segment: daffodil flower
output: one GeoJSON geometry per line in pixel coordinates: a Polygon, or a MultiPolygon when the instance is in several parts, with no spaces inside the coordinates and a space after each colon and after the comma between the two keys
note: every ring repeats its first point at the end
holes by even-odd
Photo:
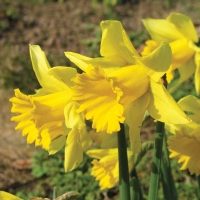
{"type": "Polygon", "coordinates": [[[162,44],[150,54],[141,58],[136,51],[119,21],[110,20],[101,22],[102,36],[100,53],[102,57],[96,58],[91,58],[72,52],[66,52],[65,55],[81,69],[83,70],[83,74],[78,74],[74,80],[75,84],[75,93],[74,98],[80,105],[78,111],[84,113],[87,120],[92,120],[92,127],[101,132],[113,133],[120,130],[120,123],[127,123],[129,127],[129,134],[131,145],[135,153],[139,151],[141,147],[140,138],[139,134],[144,115],[146,111],[157,120],[177,124],[181,124],[188,123],[188,119],[184,113],[179,107],[167,91],[161,82],[161,78],[166,72],[171,63],[171,51],[168,44],[162,44]]]}
{"type": "Polygon", "coordinates": [[[0,199],[3,200],[22,200],[22,199],[16,196],[4,191],[0,191],[0,199]]]}
{"type": "MultiPolygon", "coordinates": [[[[88,150],[87,153],[90,157],[94,158],[95,160],[92,161],[92,166],[93,164],[91,171],[91,175],[95,177],[95,178],[99,183],[101,190],[111,188],[117,185],[119,181],[119,176],[118,157],[118,149],[116,148],[112,148],[114,149],[96,149],[88,150]]],[[[127,152],[129,168],[129,170],[130,172],[134,164],[133,156],[133,152],[129,150],[127,152]]]]}
{"type": "Polygon", "coordinates": [[[12,106],[11,112],[17,115],[12,117],[12,121],[17,123],[16,129],[22,131],[22,135],[27,137],[27,143],[35,143],[36,146],[41,146],[51,154],[55,153],[65,146],[65,171],[74,170],[82,160],[84,150],[90,141],[87,133],[83,115],[76,112],[78,106],[77,102],[73,101],[73,88],[72,90],[73,83],[71,80],[77,73],[75,69],[70,67],[65,67],[59,66],[51,68],[44,53],[38,45],[30,45],[30,53],[33,69],[41,87],[34,95],[28,95],[24,94],[18,89],[15,90],[15,96],[10,99],[12,106]]]}
{"type": "Polygon", "coordinates": [[[194,26],[190,18],[187,16],[180,13],[172,13],[165,19],[151,19],[151,18],[143,20],[144,25],[153,40],[146,42],[146,46],[141,54],[146,55],[159,45],[159,43],[164,42],[168,42],[172,50],[173,61],[171,66],[168,72],[168,79],[170,82],[173,77],[173,72],[177,67],[179,70],[180,76],[179,80],[171,91],[174,91],[175,88],[185,81],[195,72],[195,85],[197,94],[200,94],[200,48],[195,45],[198,41],[198,36],[194,26]]]}
{"type": "Polygon", "coordinates": [[[183,98],[178,102],[182,109],[186,112],[187,112],[193,121],[191,123],[183,125],[174,125],[168,124],[167,127],[170,132],[174,134],[169,137],[168,145],[169,144],[170,153],[170,157],[172,158],[176,158],[181,165],[181,170],[183,170],[187,169],[193,174],[199,175],[200,173],[200,160],[199,160],[200,142],[200,100],[197,98],[193,96],[187,96],[183,98]]]}

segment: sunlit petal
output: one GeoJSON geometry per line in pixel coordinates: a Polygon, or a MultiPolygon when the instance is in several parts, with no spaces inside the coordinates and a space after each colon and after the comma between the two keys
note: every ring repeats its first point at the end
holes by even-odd
{"type": "Polygon", "coordinates": [[[101,24],[102,32],[101,47],[100,52],[102,56],[107,57],[119,57],[123,59],[126,62],[130,64],[134,63],[134,60],[133,55],[138,55],[136,50],[135,50],[124,29],[123,28],[122,24],[118,21],[112,20],[108,20],[106,21],[102,21],[101,24]]]}
{"type": "Polygon", "coordinates": [[[157,83],[153,81],[151,81],[151,85],[150,100],[148,108],[149,113],[156,119],[167,123],[178,124],[182,124],[189,123],[190,121],[185,114],[178,105],[165,88],[161,83],[157,83]]]}
{"type": "Polygon", "coordinates": [[[140,135],[140,131],[144,117],[144,115],[148,106],[149,101],[149,97],[148,93],[147,93],[130,104],[126,109],[126,121],[124,121],[128,124],[129,130],[129,136],[131,147],[134,153],[138,153],[141,149],[141,142],[140,135]]]}
{"type": "Polygon", "coordinates": [[[199,41],[198,40],[198,36],[192,21],[189,17],[183,14],[179,13],[174,13],[174,12],[170,14],[167,18],[167,20],[173,23],[179,31],[180,32],[186,37],[191,40],[195,42],[199,41]]]}
{"type": "Polygon", "coordinates": [[[179,31],[175,25],[169,21],[164,19],[152,19],[151,18],[143,20],[143,23],[145,27],[151,36],[153,40],[159,41],[162,42],[170,42],[184,37],[179,31]]]}

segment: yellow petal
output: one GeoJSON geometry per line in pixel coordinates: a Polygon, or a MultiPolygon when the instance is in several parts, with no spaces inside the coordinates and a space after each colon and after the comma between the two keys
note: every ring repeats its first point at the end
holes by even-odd
{"type": "Polygon", "coordinates": [[[191,42],[186,39],[181,39],[174,41],[170,43],[170,46],[172,50],[173,59],[173,63],[174,69],[178,67],[183,64],[185,64],[185,62],[187,62],[193,57],[194,53],[194,49],[191,47],[190,43],[191,42]]]}
{"type": "Polygon", "coordinates": [[[183,14],[179,13],[171,13],[167,18],[168,21],[172,22],[181,33],[187,38],[195,42],[199,41],[198,40],[198,36],[194,26],[191,19],[187,16],[183,14]]]}
{"type": "Polygon", "coordinates": [[[114,68],[122,66],[125,64],[126,64],[123,60],[118,57],[112,57],[106,58],[108,57],[91,58],[84,56],[83,55],[71,52],[65,52],[66,57],[72,62],[79,67],[82,71],[87,72],[88,72],[94,68],[95,67],[105,68],[111,69],[109,68],[114,68]]]}
{"type": "Polygon", "coordinates": [[[126,104],[126,105],[134,101],[145,93],[146,93],[149,88],[149,78],[147,73],[150,71],[144,67],[140,65],[132,65],[130,66],[122,67],[111,72],[107,73],[107,76],[113,80],[114,80],[114,84],[122,90],[123,94],[119,103],[126,104]]]}
{"type": "Polygon", "coordinates": [[[187,112],[188,112],[189,117],[194,121],[197,123],[200,123],[200,101],[197,97],[189,95],[180,99],[178,103],[182,109],[183,110],[187,112]]]}
{"type": "Polygon", "coordinates": [[[181,85],[182,83],[186,81],[191,77],[195,70],[195,66],[194,59],[190,59],[190,60],[182,65],[178,68],[180,76],[173,84],[169,85],[168,90],[171,93],[175,92],[181,85]]]}
{"type": "Polygon", "coordinates": [[[148,93],[147,93],[135,101],[130,104],[126,109],[126,121],[124,121],[128,124],[129,128],[129,136],[131,147],[132,150],[134,154],[139,152],[141,149],[141,145],[140,132],[144,116],[146,110],[149,102],[149,97],[148,93]]]}
{"type": "Polygon", "coordinates": [[[23,136],[27,136],[27,143],[31,143],[35,142],[35,146],[36,145],[42,146],[44,149],[48,150],[51,143],[54,139],[60,136],[65,134],[64,121],[65,123],[64,116],[64,109],[66,105],[69,101],[71,97],[69,97],[65,91],[42,96],[26,95],[22,93],[18,90],[15,90],[15,97],[11,98],[12,107],[11,111],[17,116],[11,117],[13,121],[17,122],[16,129],[21,130],[23,136]]]}
{"type": "Polygon", "coordinates": [[[179,133],[177,134],[169,137],[169,145],[170,151],[175,152],[176,152],[176,158],[177,158],[179,163],[181,163],[181,170],[189,169],[190,172],[195,174],[198,175],[200,174],[200,162],[199,158],[200,144],[199,129],[196,133],[192,134],[188,133],[190,134],[183,133],[185,134],[179,133]]]}
{"type": "Polygon", "coordinates": [[[52,75],[53,77],[57,79],[61,82],[63,82],[66,86],[66,87],[68,86],[69,87],[73,86],[73,83],[71,79],[75,76],[77,72],[75,68],[69,67],[59,66],[58,66],[51,68],[48,72],[48,74],[52,75]]]}
{"type": "Polygon", "coordinates": [[[148,75],[153,79],[156,81],[160,79],[166,72],[171,64],[172,60],[172,53],[170,48],[168,44],[164,43],[162,43],[153,51],[148,55],[147,56],[143,56],[140,60],[145,66],[149,68],[148,75]]]}
{"type": "Polygon", "coordinates": [[[147,40],[145,43],[145,45],[141,53],[142,56],[147,56],[148,55],[156,49],[159,45],[159,43],[153,40],[147,40]]]}
{"type": "Polygon", "coordinates": [[[195,73],[195,87],[197,95],[199,95],[200,93],[200,53],[199,52],[195,54],[195,62],[196,66],[195,73]]]}
{"type": "MultiPolygon", "coordinates": [[[[101,190],[114,187],[118,182],[119,181],[119,177],[118,158],[118,152],[117,148],[113,148],[115,149],[95,149],[87,151],[87,154],[92,157],[95,158],[99,159],[97,160],[93,160],[92,163],[93,164],[92,168],[91,173],[99,183],[101,190]]],[[[128,150],[127,152],[129,168],[129,172],[130,172],[133,166],[133,154],[132,152],[128,150]]]]}
{"type": "Polygon", "coordinates": [[[118,58],[119,57],[123,59],[126,62],[130,64],[133,64],[135,61],[133,57],[133,55],[138,55],[137,52],[131,43],[122,25],[119,21],[112,20],[108,20],[106,21],[102,21],[101,24],[102,33],[101,46],[100,52],[103,57],[114,57],[118,58]]]}
{"type": "Polygon", "coordinates": [[[162,42],[170,42],[178,39],[183,38],[183,36],[179,31],[175,25],[167,20],[163,19],[152,19],[151,18],[143,20],[143,23],[145,27],[151,36],[153,40],[159,41],[162,42]]]}
{"type": "Polygon", "coordinates": [[[108,155],[116,155],[116,156],[118,155],[118,151],[117,148],[113,148],[109,149],[95,149],[89,150],[87,151],[87,155],[88,155],[93,158],[100,159],[108,155]]]}
{"type": "Polygon", "coordinates": [[[0,191],[0,199],[3,200],[22,200],[22,199],[9,193],[4,191],[0,191]]]}
{"type": "Polygon", "coordinates": [[[33,69],[38,80],[41,86],[47,90],[49,92],[58,91],[66,88],[66,85],[56,79],[52,76],[48,74],[48,72],[50,68],[50,66],[44,52],[41,50],[40,46],[36,45],[29,45],[30,53],[33,69]]]}
{"type": "Polygon", "coordinates": [[[35,116],[35,120],[38,126],[41,126],[48,122],[53,121],[60,121],[64,122],[64,110],[65,106],[69,103],[72,97],[71,94],[69,94],[65,91],[61,92],[58,92],[43,96],[35,96],[32,100],[35,106],[34,114],[35,116]],[[48,113],[48,115],[46,115],[44,114],[48,113]]]}
{"type": "Polygon", "coordinates": [[[29,96],[24,94],[18,89],[16,89],[15,91],[14,89],[15,95],[15,96],[10,99],[10,101],[12,104],[11,112],[16,115],[12,117],[11,120],[17,123],[16,130],[21,130],[23,136],[27,136],[27,143],[32,143],[36,141],[39,136],[39,131],[36,126],[34,119],[33,120],[34,107],[30,94],[29,96]]]}
{"type": "Polygon", "coordinates": [[[178,105],[165,88],[161,83],[157,83],[153,81],[151,81],[150,92],[150,100],[148,108],[149,113],[156,119],[163,122],[167,123],[178,124],[185,124],[189,122],[191,122],[190,121],[185,114],[178,105]]]}
{"type": "Polygon", "coordinates": [[[93,67],[89,65],[89,63],[92,59],[90,58],[77,53],[71,52],[65,52],[65,56],[72,62],[79,67],[82,71],[86,72],[90,71],[93,67]]]}
{"type": "Polygon", "coordinates": [[[76,129],[72,129],[72,131],[68,134],[65,149],[65,156],[64,167],[66,172],[74,170],[82,161],[83,159],[83,150],[80,139],[79,131],[75,128],[76,129]]]}
{"type": "Polygon", "coordinates": [[[117,88],[113,86],[113,82],[105,77],[105,74],[99,68],[95,68],[91,73],[83,74],[78,75],[76,79],[74,80],[76,84],[75,91],[76,89],[76,95],[74,99],[80,103],[79,112],[84,112],[85,116],[88,120],[92,119],[93,121],[92,127],[96,129],[98,133],[99,132],[103,132],[112,133],[120,130],[120,122],[124,122],[123,111],[123,106],[118,102],[121,95],[121,91],[117,88]]]}
{"type": "Polygon", "coordinates": [[[174,73],[173,66],[171,65],[166,73],[166,77],[167,83],[169,83],[173,80],[174,76],[174,73]]]}
{"type": "Polygon", "coordinates": [[[50,155],[57,153],[57,152],[63,148],[66,142],[66,135],[61,135],[52,141],[51,142],[48,148],[48,151],[50,155]]]}
{"type": "Polygon", "coordinates": [[[78,108],[79,105],[77,103],[72,101],[73,102],[69,102],[65,107],[64,111],[65,119],[65,123],[67,128],[71,128],[71,129],[75,127],[79,127],[81,128],[85,126],[84,119],[83,115],[77,112],[78,108]]]}

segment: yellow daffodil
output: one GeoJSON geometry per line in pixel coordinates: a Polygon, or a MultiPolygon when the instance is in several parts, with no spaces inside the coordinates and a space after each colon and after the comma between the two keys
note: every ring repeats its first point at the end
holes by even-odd
{"type": "Polygon", "coordinates": [[[148,41],[142,53],[144,55],[146,55],[153,50],[158,46],[160,42],[168,42],[172,50],[173,61],[171,66],[167,74],[168,76],[168,82],[173,78],[173,72],[177,67],[179,70],[180,76],[179,80],[176,84],[171,90],[172,91],[183,82],[187,80],[195,71],[195,85],[197,94],[200,93],[200,77],[199,73],[200,69],[200,49],[194,44],[198,42],[198,36],[194,26],[190,18],[187,16],[180,13],[172,13],[165,19],[151,19],[151,18],[143,20],[144,25],[147,30],[151,36],[152,40],[148,41]]]}
{"type": "Polygon", "coordinates": [[[120,123],[127,123],[129,127],[129,134],[131,145],[135,152],[138,152],[141,146],[139,133],[145,112],[148,111],[156,120],[177,124],[181,124],[188,123],[188,119],[184,113],[169,94],[163,85],[160,79],[166,72],[171,63],[171,51],[168,44],[162,44],[150,54],[148,56],[140,57],[133,46],[120,22],[111,20],[109,21],[104,21],[101,23],[102,33],[101,47],[100,52],[102,57],[96,58],[90,58],[76,53],[68,52],[65,53],[68,58],[84,71],[82,74],[78,74],[74,80],[76,93],[74,99],[80,103],[79,112],[84,112],[86,119],[92,120],[92,127],[96,129],[99,132],[113,133],[120,130],[120,123]]]}
{"type": "MultiPolygon", "coordinates": [[[[87,151],[87,154],[91,157],[96,159],[92,161],[92,165],[93,164],[91,171],[92,176],[94,176],[99,183],[101,189],[108,189],[113,187],[116,186],[119,181],[119,177],[118,158],[118,149],[116,148],[112,148],[114,149],[95,149],[87,151]]],[[[133,155],[132,151],[127,150],[128,160],[129,166],[129,170],[130,172],[133,166],[133,155]]]]}
{"type": "Polygon", "coordinates": [[[11,112],[17,115],[12,117],[12,121],[17,123],[16,129],[22,131],[23,136],[27,136],[27,143],[34,143],[38,146],[41,146],[51,154],[55,153],[65,146],[65,170],[68,171],[74,169],[82,161],[83,151],[90,141],[87,133],[83,115],[77,113],[78,104],[72,100],[73,94],[71,78],[75,76],[77,72],[74,68],[60,66],[51,68],[44,53],[38,45],[30,45],[30,54],[34,71],[41,87],[34,95],[25,95],[18,89],[15,90],[15,96],[10,99],[12,106],[11,112]]]}
{"type": "Polygon", "coordinates": [[[0,191],[0,199],[3,200],[22,200],[22,199],[16,196],[4,191],[0,191]]]}
{"type": "Polygon", "coordinates": [[[200,175],[200,160],[199,160],[200,142],[200,100],[193,96],[186,96],[179,101],[179,104],[184,111],[187,112],[193,121],[191,123],[184,125],[174,125],[168,124],[167,126],[170,132],[175,134],[169,137],[169,141],[170,157],[172,158],[176,158],[181,165],[181,170],[183,170],[188,169],[191,173],[195,173],[196,175],[200,175]]]}

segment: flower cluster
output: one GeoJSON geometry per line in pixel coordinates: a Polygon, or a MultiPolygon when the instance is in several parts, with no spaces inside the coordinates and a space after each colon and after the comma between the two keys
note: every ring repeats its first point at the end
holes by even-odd
{"type": "Polygon", "coordinates": [[[193,24],[189,17],[179,13],[172,13],[165,19],[147,19],[143,22],[152,39],[147,41],[142,52],[138,52],[134,47],[123,27],[119,21],[112,20],[102,21],[100,25],[102,32],[100,51],[100,57],[92,58],[73,52],[65,52],[66,57],[77,67],[61,66],[51,67],[44,53],[38,45],[30,45],[30,55],[34,72],[42,88],[37,89],[34,94],[29,95],[22,93],[19,89],[15,89],[15,95],[10,100],[12,104],[11,112],[15,114],[11,119],[17,124],[16,129],[21,131],[23,136],[27,136],[27,143],[32,143],[43,148],[50,154],[54,154],[65,147],[65,158],[64,163],[65,171],[70,171],[76,168],[82,161],[84,152],[96,160],[92,161],[92,174],[99,181],[101,189],[110,188],[116,185],[119,179],[116,136],[120,130],[121,124],[125,124],[128,128],[127,134],[129,142],[128,152],[129,172],[134,167],[134,156],[141,151],[140,129],[145,115],[148,114],[156,120],[166,123],[169,130],[174,133],[169,139],[169,146],[172,157],[176,157],[182,164],[182,170],[187,168],[193,173],[200,174],[200,163],[198,157],[198,150],[200,150],[200,139],[198,131],[200,127],[200,99],[191,96],[185,97],[177,103],[163,84],[166,74],[168,83],[172,80],[174,71],[178,70],[180,74],[176,87],[186,80],[195,72],[195,85],[197,94],[200,94],[200,52],[196,44],[198,37],[193,24]]]}

